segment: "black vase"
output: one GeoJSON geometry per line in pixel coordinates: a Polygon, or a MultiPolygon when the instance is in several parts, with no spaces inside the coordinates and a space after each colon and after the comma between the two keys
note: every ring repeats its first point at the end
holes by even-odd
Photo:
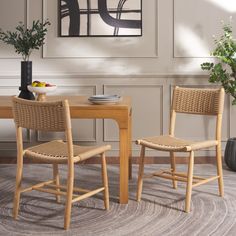
{"type": "Polygon", "coordinates": [[[28,85],[32,84],[32,61],[22,61],[21,64],[21,85],[19,89],[21,91],[19,95],[20,98],[31,100],[34,100],[35,98],[32,92],[29,91],[27,87],[28,85]]]}
{"type": "Polygon", "coordinates": [[[226,164],[231,170],[236,171],[236,138],[232,138],[228,139],[225,150],[224,159],[226,164]]]}

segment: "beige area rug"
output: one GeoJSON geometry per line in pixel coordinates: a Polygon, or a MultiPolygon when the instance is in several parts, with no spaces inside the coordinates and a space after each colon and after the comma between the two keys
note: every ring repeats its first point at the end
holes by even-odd
{"type": "MultiPolygon", "coordinates": [[[[130,199],[128,205],[122,205],[118,204],[118,166],[112,165],[108,165],[110,192],[110,211],[104,210],[102,198],[101,196],[89,198],[73,205],[72,212],[71,228],[67,231],[63,231],[64,205],[55,203],[54,196],[39,192],[32,192],[23,194],[21,200],[19,216],[18,220],[13,220],[11,215],[12,209],[13,194],[15,179],[15,165],[0,165],[0,234],[5,236],[12,235],[22,236],[31,235],[38,236],[57,235],[104,236],[108,235],[117,236],[129,235],[142,236],[146,235],[151,236],[159,236],[171,235],[175,236],[184,235],[188,236],[199,235],[203,236],[210,235],[215,235],[219,236],[228,235],[236,235],[236,172],[232,172],[224,168],[225,197],[221,199],[218,195],[217,181],[198,187],[193,190],[192,201],[192,209],[191,213],[187,214],[183,212],[184,206],[185,184],[179,184],[179,188],[175,190],[171,188],[171,182],[157,178],[145,181],[142,200],[139,204],[135,201],[137,166],[134,166],[134,178],[130,182],[130,199]]],[[[81,165],[76,167],[76,185],[83,187],[92,187],[100,184],[100,167],[97,165],[81,165]]],[[[28,184],[33,181],[44,180],[51,177],[52,170],[50,165],[38,165],[25,165],[24,170],[24,184],[28,184]]],[[[195,174],[199,175],[209,173],[210,175],[215,173],[215,166],[211,165],[195,165],[195,174]]],[[[164,165],[148,165],[145,169],[146,174],[147,173],[160,167],[167,167],[164,165]]],[[[61,176],[66,177],[66,169],[64,165],[60,169],[61,176]]],[[[183,169],[182,164],[179,169],[183,169]]]]}

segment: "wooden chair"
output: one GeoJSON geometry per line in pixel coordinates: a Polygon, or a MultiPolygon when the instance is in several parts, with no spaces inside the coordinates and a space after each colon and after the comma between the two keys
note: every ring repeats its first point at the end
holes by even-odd
{"type": "Polygon", "coordinates": [[[68,229],[70,224],[71,212],[72,203],[73,203],[86,198],[103,191],[104,193],[104,204],[106,209],[109,210],[109,198],[107,172],[105,156],[105,152],[111,148],[110,145],[95,147],[86,147],[73,145],[69,105],[67,100],[55,102],[39,102],[26,100],[15,97],[13,97],[13,111],[16,128],[17,144],[17,163],[16,186],[14,199],[13,216],[16,220],[18,214],[19,206],[20,194],[26,192],[34,190],[55,194],[58,203],[60,200],[60,196],[65,196],[66,200],[64,220],[64,229],[68,229]],[[96,155],[100,155],[102,160],[102,172],[103,186],[94,190],[88,190],[74,187],[74,164],[96,155]],[[30,158],[40,162],[53,164],[53,179],[48,181],[39,183],[27,188],[21,188],[23,162],[23,158],[30,158]],[[22,128],[24,128],[42,131],[65,132],[66,138],[66,142],[59,140],[55,140],[25,149],[23,148],[22,133],[22,128]],[[67,164],[68,169],[67,178],[67,186],[60,185],[58,169],[58,164],[67,164]],[[79,195],[78,193],[83,193],[79,195]]]}
{"type": "Polygon", "coordinates": [[[151,177],[156,176],[172,180],[173,184],[173,188],[177,188],[177,181],[182,181],[187,183],[186,191],[185,212],[189,212],[191,199],[192,188],[216,179],[218,180],[219,190],[220,195],[222,198],[224,193],[223,186],[222,166],[221,149],[221,133],[222,117],[224,102],[224,89],[201,89],[189,88],[175,87],[173,94],[170,125],[169,135],[144,138],[136,141],[137,144],[141,145],[141,149],[140,158],[138,180],[137,197],[137,201],[140,201],[141,197],[143,181],[145,150],[146,147],[157,150],[170,152],[171,169],[166,171],[161,171],[151,174],[151,177]],[[200,115],[208,115],[216,117],[216,132],[214,140],[198,141],[193,141],[176,138],[174,135],[176,116],[177,113],[193,114],[200,115]],[[193,176],[194,156],[194,152],[200,149],[206,148],[216,146],[217,175],[209,178],[204,178],[197,176],[193,176]],[[174,152],[185,152],[189,153],[188,164],[188,169],[187,173],[182,173],[176,172],[175,159],[174,152]]]}

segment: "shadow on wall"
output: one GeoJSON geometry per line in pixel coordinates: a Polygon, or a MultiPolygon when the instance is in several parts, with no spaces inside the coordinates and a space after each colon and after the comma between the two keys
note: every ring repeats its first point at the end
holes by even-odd
{"type": "MultiPolygon", "coordinates": [[[[234,16],[235,21],[236,19],[236,1],[228,0],[223,1],[219,0],[211,0],[199,1],[197,2],[193,0],[181,0],[176,7],[174,26],[174,58],[180,58],[178,65],[178,70],[185,71],[188,67],[188,71],[199,72],[200,70],[200,65],[205,59],[203,58],[209,57],[212,50],[214,46],[214,42],[213,35],[221,31],[221,21],[229,22],[230,16],[234,16]],[[185,2],[185,9],[184,13],[182,6],[185,2]],[[201,18],[199,18],[199,11],[201,11],[201,18]],[[209,18],[209,15],[214,16],[209,18]]],[[[211,59],[214,61],[214,58],[211,59]]]]}

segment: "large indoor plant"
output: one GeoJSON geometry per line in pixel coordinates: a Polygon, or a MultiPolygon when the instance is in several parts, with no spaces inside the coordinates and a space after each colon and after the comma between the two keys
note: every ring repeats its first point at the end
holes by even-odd
{"type": "Polygon", "coordinates": [[[27,85],[32,84],[32,61],[29,60],[31,54],[33,50],[37,50],[44,44],[44,40],[47,32],[47,27],[51,23],[47,20],[41,23],[38,19],[37,21],[33,21],[31,28],[27,28],[21,21],[15,29],[15,31],[8,31],[4,32],[1,28],[0,31],[0,40],[7,44],[12,45],[14,48],[16,53],[21,55],[23,60],[21,63],[21,84],[19,97],[27,99],[34,99],[34,95],[27,89],[27,85]]]}
{"type": "MultiPolygon", "coordinates": [[[[231,95],[233,98],[232,105],[236,105],[236,39],[233,38],[232,32],[232,28],[231,24],[223,24],[223,35],[219,39],[215,38],[214,43],[215,41],[215,48],[212,53],[212,56],[216,57],[217,63],[210,62],[206,62],[201,64],[201,68],[204,70],[210,71],[210,75],[209,80],[210,83],[218,83],[222,85],[226,93],[231,95]]],[[[228,167],[235,171],[236,171],[236,138],[231,138],[227,141],[224,158],[226,163],[228,167]]]]}

